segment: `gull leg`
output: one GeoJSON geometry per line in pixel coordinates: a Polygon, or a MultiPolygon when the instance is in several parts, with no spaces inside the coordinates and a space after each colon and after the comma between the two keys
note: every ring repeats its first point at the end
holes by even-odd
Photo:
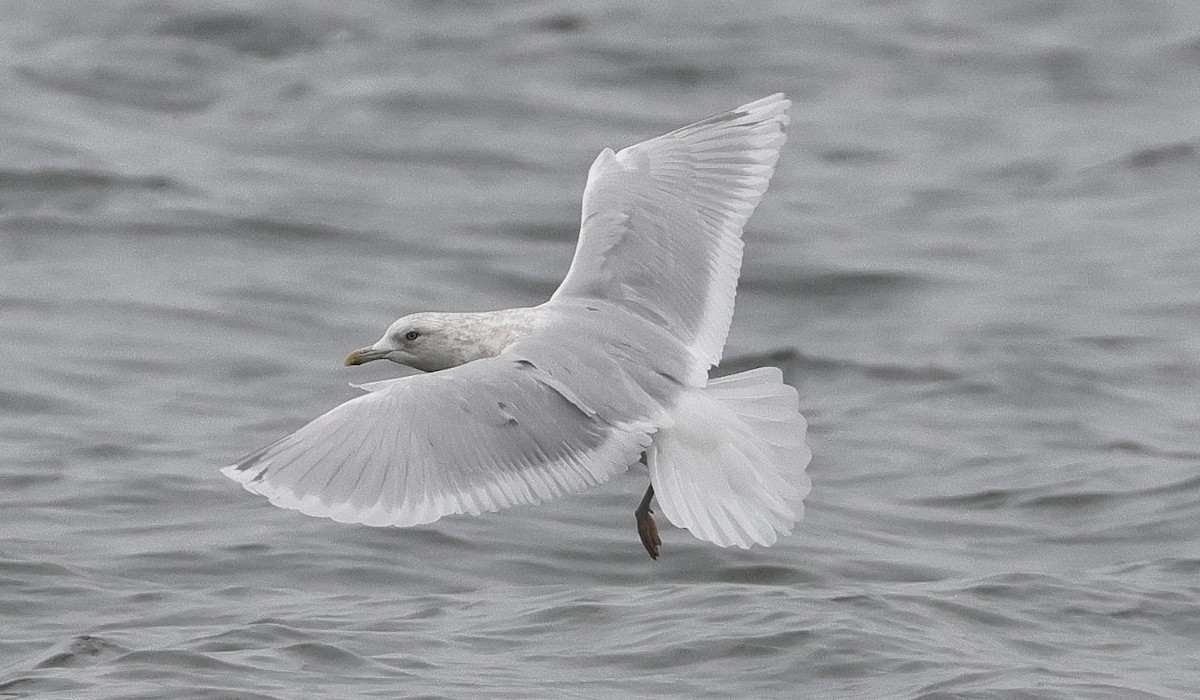
{"type": "Polygon", "coordinates": [[[650,506],[651,501],[654,495],[653,483],[648,488],[641,502],[635,511],[635,515],[638,533],[642,543],[651,558],[657,560],[659,553],[659,549],[662,543],[652,513],[650,506]]]}

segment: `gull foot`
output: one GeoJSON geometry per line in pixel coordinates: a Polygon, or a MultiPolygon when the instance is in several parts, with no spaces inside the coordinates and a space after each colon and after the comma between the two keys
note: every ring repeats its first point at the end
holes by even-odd
{"type": "Polygon", "coordinates": [[[657,526],[652,515],[650,504],[654,495],[653,484],[651,484],[645,493],[643,498],[635,511],[638,533],[642,543],[648,553],[653,560],[657,560],[662,542],[659,536],[657,526]]]}
{"type": "Polygon", "coordinates": [[[657,560],[659,556],[659,550],[662,544],[655,521],[652,514],[653,512],[649,507],[635,511],[638,533],[642,543],[651,558],[657,560]]]}

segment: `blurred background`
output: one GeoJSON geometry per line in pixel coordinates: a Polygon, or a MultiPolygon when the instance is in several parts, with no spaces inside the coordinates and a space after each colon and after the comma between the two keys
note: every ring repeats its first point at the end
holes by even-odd
{"type": "Polygon", "coordinates": [[[1200,145],[1200,5],[1183,0],[801,1],[718,3],[247,0],[243,2],[0,0],[0,631],[0,697],[701,697],[1148,698],[1189,696],[1200,683],[1200,446],[1200,145]],[[271,508],[216,470],[357,393],[347,385],[405,372],[396,366],[340,367],[345,352],[373,341],[394,318],[418,310],[478,310],[540,303],[555,289],[573,254],[586,169],[602,147],[620,148],[779,90],[794,100],[789,138],[771,189],[747,227],[744,273],[722,373],[774,363],[799,390],[814,455],[807,519],[774,548],[726,552],[664,525],[664,558],[651,563],[634,533],[632,511],[647,481],[643,469],[557,503],[406,530],[346,526],[271,508]]]}

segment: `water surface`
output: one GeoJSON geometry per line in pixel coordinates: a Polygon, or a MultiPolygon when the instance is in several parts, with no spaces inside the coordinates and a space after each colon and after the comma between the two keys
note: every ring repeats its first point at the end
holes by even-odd
{"type": "Polygon", "coordinates": [[[1197,141],[1200,6],[1185,2],[756,2],[645,6],[639,3],[246,2],[206,7],[174,2],[5,2],[0,10],[0,436],[0,697],[465,697],[1176,698],[1200,686],[1200,390],[1200,146],[1197,141]],[[634,535],[632,511],[647,479],[642,471],[557,503],[405,530],[345,526],[275,509],[221,477],[217,469],[355,394],[347,384],[396,375],[397,367],[340,368],[340,360],[403,314],[420,310],[474,310],[540,303],[553,291],[573,254],[581,188],[593,156],[781,89],[795,100],[790,138],[771,189],[749,226],[738,310],[721,372],[776,363],[799,390],[814,454],[807,520],[776,548],[726,551],[665,528],[663,559],[651,563],[634,535]]]}

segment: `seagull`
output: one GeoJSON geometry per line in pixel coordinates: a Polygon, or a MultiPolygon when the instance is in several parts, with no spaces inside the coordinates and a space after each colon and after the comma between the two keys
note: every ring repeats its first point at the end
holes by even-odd
{"type": "Polygon", "coordinates": [[[650,483],[634,513],[639,539],[650,557],[657,560],[662,544],[651,506],[653,498],[671,523],[721,547],[771,546],[803,516],[803,500],[811,488],[805,470],[811,457],[797,394],[776,367],[763,367],[710,380],[709,371],[720,361],[730,326],[741,263],[743,227],[767,189],[785,137],[790,101],[777,93],[621,150],[604,149],[590,167],[584,192],[578,245],[568,272],[550,299],[538,306],[472,313],[417,312],[394,321],[376,343],[349,353],[346,366],[387,359],[425,373],[360,385],[365,393],[330,410],[293,433],[223,469],[223,473],[277,506],[341,522],[378,526],[413,526],[462,512],[475,515],[517,505],[539,503],[607,481],[638,463],[646,465],[650,483]]]}

